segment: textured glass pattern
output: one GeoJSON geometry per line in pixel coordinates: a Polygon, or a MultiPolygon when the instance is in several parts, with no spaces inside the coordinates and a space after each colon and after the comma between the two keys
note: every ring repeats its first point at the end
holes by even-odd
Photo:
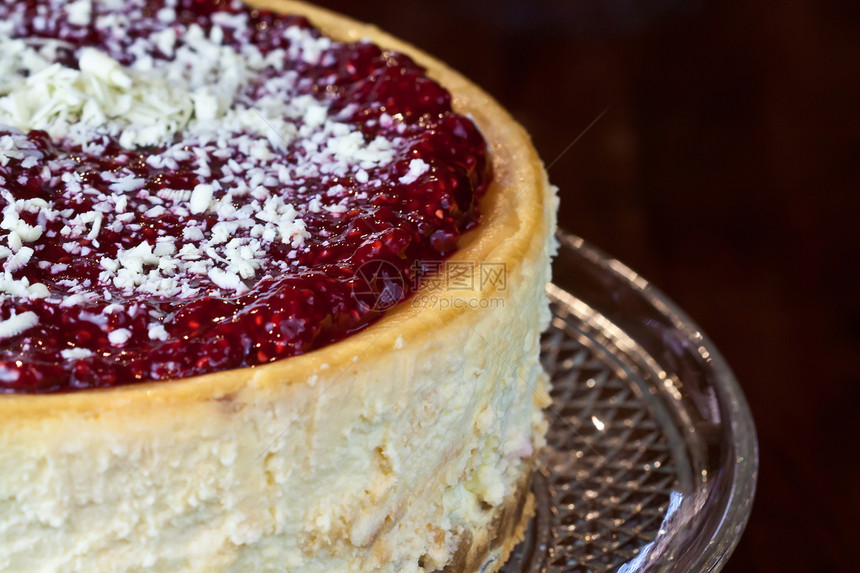
{"type": "Polygon", "coordinates": [[[716,350],[692,322],[664,296],[630,270],[571,235],[559,235],[563,247],[558,261],[570,283],[548,286],[553,312],[552,326],[542,339],[542,361],[553,382],[548,445],[533,486],[538,513],[502,573],[534,573],[666,571],[718,571],[731,553],[749,516],[757,473],[757,455],[754,427],[740,389],[716,350]]]}

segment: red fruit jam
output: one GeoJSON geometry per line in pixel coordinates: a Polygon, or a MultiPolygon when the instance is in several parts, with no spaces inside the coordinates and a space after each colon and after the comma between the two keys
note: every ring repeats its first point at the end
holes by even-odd
{"type": "Polygon", "coordinates": [[[314,350],[364,328],[380,316],[379,308],[409,297],[428,262],[452,253],[462,232],[477,224],[476,203],[490,182],[485,142],[471,121],[451,111],[450,95],[408,57],[365,43],[338,43],[323,36],[302,17],[277,15],[224,0],[31,0],[0,4],[0,240],[0,393],[62,392],[176,378],[265,363],[314,350]]]}

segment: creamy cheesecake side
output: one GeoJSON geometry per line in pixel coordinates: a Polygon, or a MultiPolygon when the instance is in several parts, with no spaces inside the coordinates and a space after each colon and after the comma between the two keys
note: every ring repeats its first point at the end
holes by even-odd
{"type": "Polygon", "coordinates": [[[557,200],[527,135],[494,101],[449,68],[377,30],[299,3],[270,2],[267,7],[306,15],[325,33],[344,41],[363,38],[410,55],[453,94],[455,110],[471,115],[488,142],[495,179],[481,205],[482,225],[462,238],[452,262],[504,264],[504,290],[496,282],[457,291],[458,300],[497,300],[491,309],[428,303],[438,294],[427,288],[362,332],[311,353],[268,364],[180,380],[61,395],[0,395],[0,571],[435,571],[495,571],[520,534],[530,513],[526,485],[546,428],[542,411],[549,401],[538,359],[540,333],[550,320],[544,288],[548,278],[557,200]]]}

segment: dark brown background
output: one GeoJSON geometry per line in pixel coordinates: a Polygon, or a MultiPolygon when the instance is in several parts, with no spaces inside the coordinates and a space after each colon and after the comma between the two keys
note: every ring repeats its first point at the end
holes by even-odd
{"type": "Polygon", "coordinates": [[[761,448],[761,472],[756,504],[747,530],[725,572],[855,571],[860,540],[860,475],[856,413],[860,400],[860,302],[858,288],[860,193],[860,3],[853,0],[480,0],[411,2],[407,0],[320,0],[320,4],[376,24],[440,57],[494,94],[527,127],[546,162],[551,163],[605,109],[605,115],[549,169],[562,193],[560,224],[616,256],[656,284],[693,316],[721,349],[744,388],[757,423],[761,448]]]}

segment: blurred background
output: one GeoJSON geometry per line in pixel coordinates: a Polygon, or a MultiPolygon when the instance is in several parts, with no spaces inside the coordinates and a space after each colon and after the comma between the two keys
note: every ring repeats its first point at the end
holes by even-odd
{"type": "Polygon", "coordinates": [[[488,90],[529,130],[562,196],[560,224],[620,259],[664,291],[694,318],[722,351],[744,388],[758,426],[761,451],[760,482],[751,521],[725,572],[857,571],[852,554],[860,531],[860,464],[857,413],[860,397],[860,112],[860,2],[849,0],[445,0],[318,0],[319,4],[379,26],[441,58],[488,90]]]}

